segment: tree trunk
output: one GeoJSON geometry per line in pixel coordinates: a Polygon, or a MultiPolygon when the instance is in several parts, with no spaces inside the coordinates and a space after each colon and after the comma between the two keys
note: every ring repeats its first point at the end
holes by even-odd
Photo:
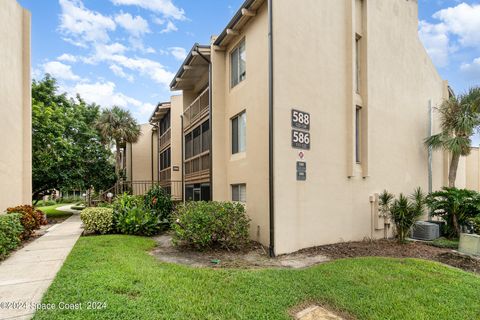
{"type": "Polygon", "coordinates": [[[118,142],[116,142],[116,156],[115,154],[116,164],[115,169],[117,177],[120,177],[121,160],[120,151],[120,147],[118,142]]]}
{"type": "Polygon", "coordinates": [[[456,179],[458,166],[460,158],[460,154],[453,154],[452,157],[449,170],[449,178],[448,176],[449,182],[449,187],[455,187],[455,183],[456,179]]]}
{"type": "Polygon", "coordinates": [[[459,237],[461,232],[460,227],[458,223],[458,219],[456,214],[453,214],[452,217],[452,223],[456,233],[455,238],[457,238],[459,237]]]}

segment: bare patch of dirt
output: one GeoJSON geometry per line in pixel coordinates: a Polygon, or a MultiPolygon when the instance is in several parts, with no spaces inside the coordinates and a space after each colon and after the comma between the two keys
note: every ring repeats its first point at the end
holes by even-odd
{"type": "Polygon", "coordinates": [[[437,261],[463,270],[480,274],[480,258],[473,258],[469,256],[461,254],[451,249],[435,247],[421,242],[412,242],[405,244],[401,244],[393,240],[376,240],[374,241],[348,242],[322,246],[301,250],[300,253],[317,254],[322,254],[332,259],[374,256],[400,258],[414,258],[437,261]]]}
{"type": "Polygon", "coordinates": [[[250,269],[263,268],[290,268],[297,269],[309,267],[313,265],[328,261],[330,260],[323,255],[315,253],[302,254],[298,253],[278,257],[274,258],[270,258],[266,249],[261,245],[252,241],[248,247],[241,251],[234,251],[216,250],[200,252],[187,247],[177,247],[172,245],[171,236],[167,234],[159,236],[154,238],[159,245],[150,253],[163,262],[174,263],[197,267],[224,268],[250,269]]]}
{"type": "Polygon", "coordinates": [[[162,262],[174,263],[197,267],[224,268],[254,269],[261,268],[287,268],[300,269],[333,260],[346,258],[367,257],[415,258],[435,261],[471,272],[480,274],[480,259],[461,254],[451,249],[435,247],[422,242],[412,242],[405,244],[401,244],[393,240],[368,240],[356,242],[347,242],[304,249],[295,253],[270,258],[266,249],[261,245],[252,241],[249,246],[241,251],[232,251],[216,250],[200,252],[191,248],[173,246],[170,235],[166,234],[154,238],[157,243],[156,248],[150,253],[162,262]]]}

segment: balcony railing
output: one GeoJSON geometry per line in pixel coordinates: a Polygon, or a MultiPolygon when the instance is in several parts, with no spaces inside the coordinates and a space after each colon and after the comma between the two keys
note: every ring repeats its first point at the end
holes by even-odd
{"type": "Polygon", "coordinates": [[[191,105],[186,108],[184,112],[184,127],[187,127],[198,119],[206,113],[209,107],[209,88],[207,88],[193,101],[191,105]]]}
{"type": "Polygon", "coordinates": [[[161,185],[162,183],[162,185],[169,182],[171,179],[171,169],[170,167],[161,171],[160,170],[159,179],[161,185]]]}
{"type": "Polygon", "coordinates": [[[171,139],[171,129],[169,128],[165,133],[160,136],[159,141],[159,149],[160,151],[164,149],[170,145],[171,139]]]}
{"type": "Polygon", "coordinates": [[[185,161],[185,179],[190,181],[195,180],[200,180],[209,177],[210,163],[210,153],[211,152],[207,151],[203,153],[196,156],[185,161]]]}
{"type": "Polygon", "coordinates": [[[159,185],[171,196],[172,200],[177,201],[181,201],[183,196],[183,192],[182,181],[169,181],[165,184],[156,182],[148,181],[119,181],[116,185],[100,194],[96,199],[92,199],[92,204],[96,205],[101,202],[111,202],[118,195],[125,193],[132,195],[144,195],[154,186],[159,185]],[[109,199],[108,195],[112,195],[109,199]]]}

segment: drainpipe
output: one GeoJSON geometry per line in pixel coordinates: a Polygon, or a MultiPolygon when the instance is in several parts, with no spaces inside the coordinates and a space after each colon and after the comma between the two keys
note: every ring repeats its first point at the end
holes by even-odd
{"type": "Polygon", "coordinates": [[[181,120],[181,157],[182,175],[182,179],[181,183],[182,191],[182,200],[185,205],[186,200],[185,199],[185,156],[184,141],[185,137],[184,132],[184,119],[183,115],[180,116],[181,120]]]}
{"type": "Polygon", "coordinates": [[[209,160],[210,164],[209,166],[210,186],[210,200],[213,200],[213,134],[212,117],[213,119],[212,110],[212,65],[211,60],[204,56],[199,50],[199,47],[197,43],[195,50],[199,55],[201,57],[209,64],[209,117],[210,139],[209,137],[210,147],[210,153],[209,160]]]}
{"type": "MultiPolygon", "coordinates": [[[[428,151],[428,190],[429,194],[432,193],[433,189],[433,183],[432,178],[433,174],[432,165],[432,148],[433,147],[429,146],[428,151]]],[[[433,113],[432,100],[429,100],[429,137],[431,137],[433,133],[432,131],[433,129],[433,113]]],[[[432,216],[430,211],[429,210],[428,219],[431,220],[432,216]]]]}
{"type": "Polygon", "coordinates": [[[274,162],[273,150],[274,136],[274,119],[273,115],[274,99],[274,90],[273,86],[274,82],[273,73],[274,70],[273,61],[273,0],[268,0],[268,52],[269,58],[268,65],[269,73],[268,77],[269,85],[269,243],[269,254],[271,258],[275,256],[274,244],[275,240],[274,219],[274,172],[273,168],[274,162]]]}

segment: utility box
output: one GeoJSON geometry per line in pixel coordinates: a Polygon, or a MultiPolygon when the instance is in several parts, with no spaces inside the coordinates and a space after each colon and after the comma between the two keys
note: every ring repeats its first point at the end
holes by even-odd
{"type": "Polygon", "coordinates": [[[460,235],[459,247],[458,251],[465,254],[480,256],[480,235],[472,234],[465,234],[465,233],[460,235]]]}
{"type": "Polygon", "coordinates": [[[429,241],[435,240],[436,239],[440,237],[440,230],[439,225],[436,224],[423,221],[419,221],[417,222],[416,222],[412,230],[411,237],[414,239],[429,241]]]}

